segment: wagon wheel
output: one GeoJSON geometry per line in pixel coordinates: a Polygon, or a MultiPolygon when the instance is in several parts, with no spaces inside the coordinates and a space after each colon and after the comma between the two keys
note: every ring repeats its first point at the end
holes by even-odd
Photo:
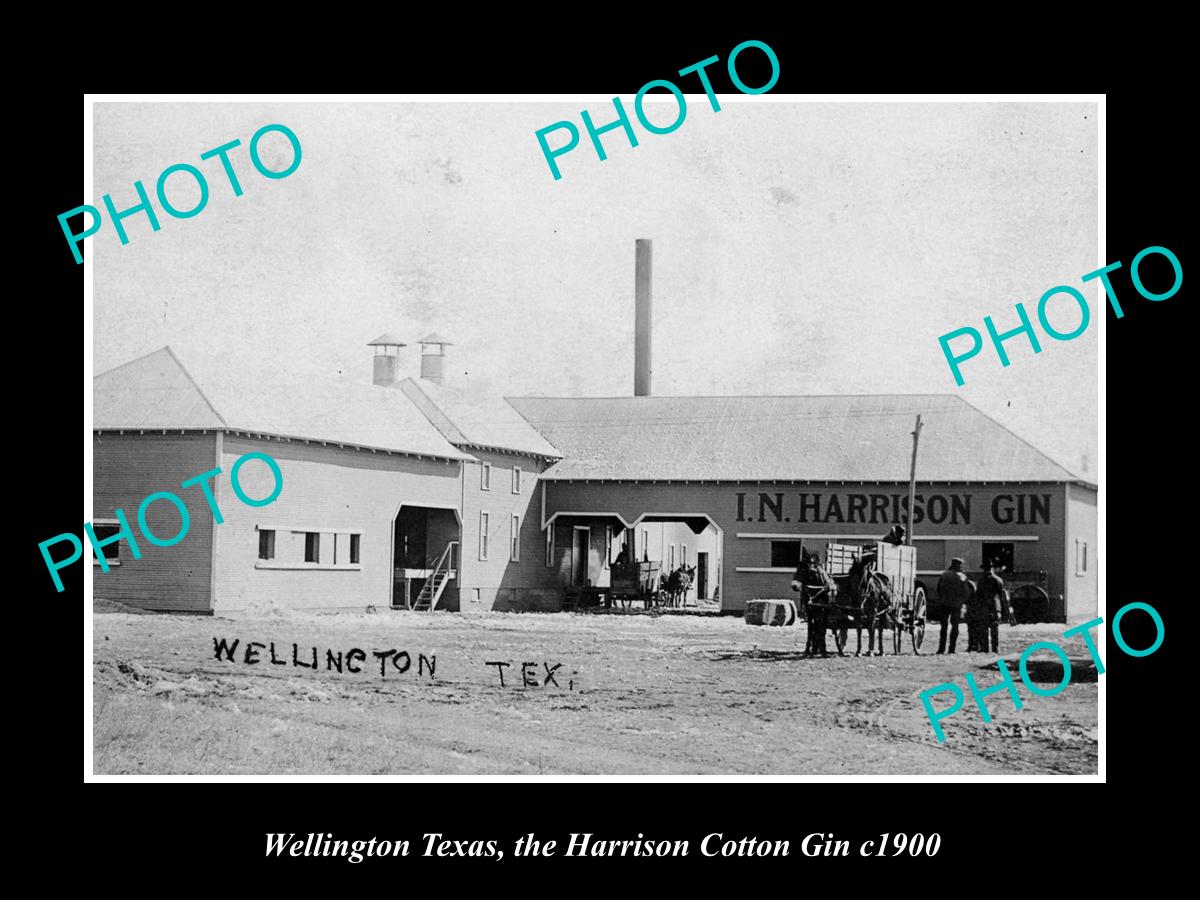
{"type": "Polygon", "coordinates": [[[1018,623],[1026,623],[1044,621],[1048,614],[1049,598],[1047,592],[1037,585],[1023,585],[1012,591],[1010,600],[1014,613],[1014,617],[1018,623]]]}
{"type": "Polygon", "coordinates": [[[913,597],[911,637],[914,653],[920,654],[926,627],[926,611],[927,605],[924,587],[916,586],[913,597]]]}

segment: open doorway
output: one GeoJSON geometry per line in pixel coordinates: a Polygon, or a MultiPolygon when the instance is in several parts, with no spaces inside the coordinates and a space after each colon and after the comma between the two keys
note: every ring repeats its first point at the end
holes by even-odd
{"type": "Polygon", "coordinates": [[[668,579],[673,571],[681,570],[687,574],[687,587],[681,599],[682,606],[701,607],[718,604],[719,600],[721,563],[723,556],[723,533],[707,516],[696,515],[646,514],[637,520],[629,530],[634,542],[634,553],[637,560],[657,563],[661,574],[668,579]]]}
{"type": "Polygon", "coordinates": [[[393,571],[390,606],[395,609],[418,609],[457,608],[458,551],[462,529],[455,509],[424,505],[402,504],[393,522],[393,571]]]}
{"type": "Polygon", "coordinates": [[[706,551],[698,551],[697,555],[696,574],[696,579],[697,595],[698,599],[712,599],[709,590],[709,559],[711,554],[706,551]]]}
{"type": "Polygon", "coordinates": [[[571,582],[573,586],[580,587],[586,586],[592,583],[591,558],[591,528],[586,526],[574,526],[572,530],[572,556],[571,569],[572,575],[571,582]]]}

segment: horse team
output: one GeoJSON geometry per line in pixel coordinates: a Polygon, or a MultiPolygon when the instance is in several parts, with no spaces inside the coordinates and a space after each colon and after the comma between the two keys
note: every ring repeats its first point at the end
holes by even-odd
{"type": "Polygon", "coordinates": [[[681,565],[669,573],[661,573],[659,581],[659,589],[654,598],[655,606],[671,608],[680,608],[684,606],[688,592],[693,582],[695,573],[695,566],[687,566],[681,565]]]}
{"type": "Polygon", "coordinates": [[[868,550],[858,557],[839,584],[820,563],[819,557],[802,548],[800,561],[792,580],[792,589],[800,595],[799,614],[807,623],[808,636],[805,653],[827,655],[826,636],[832,630],[839,655],[843,654],[849,627],[853,625],[856,631],[856,656],[862,654],[862,631],[868,631],[868,654],[884,655],[884,631],[896,627],[893,587],[888,576],[876,570],[877,555],[874,550],[868,550]]]}

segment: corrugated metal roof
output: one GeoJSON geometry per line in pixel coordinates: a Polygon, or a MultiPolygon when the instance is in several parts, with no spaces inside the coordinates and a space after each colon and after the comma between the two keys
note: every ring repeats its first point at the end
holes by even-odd
{"type": "Polygon", "coordinates": [[[453,386],[409,378],[399,383],[401,389],[438,429],[446,440],[456,445],[501,449],[558,460],[563,455],[530,425],[505,399],[467,382],[459,382],[453,386]]]}
{"type": "Polygon", "coordinates": [[[403,393],[346,380],[291,377],[282,382],[214,366],[186,369],[168,346],[94,378],[94,429],[227,429],[343,444],[458,460],[471,458],[451,445],[403,393]]]}
{"type": "Polygon", "coordinates": [[[952,395],[866,395],[858,396],[547,398],[509,398],[509,403],[562,452],[564,459],[541,476],[552,479],[711,481],[794,480],[827,481],[908,481],[914,416],[923,416],[916,478],[921,482],[1008,481],[1082,481],[1076,476],[976,408],[952,395]]]}

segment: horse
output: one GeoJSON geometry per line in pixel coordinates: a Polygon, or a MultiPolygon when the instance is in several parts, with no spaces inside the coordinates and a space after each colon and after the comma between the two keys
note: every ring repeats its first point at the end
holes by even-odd
{"type": "Polygon", "coordinates": [[[681,565],[668,575],[664,573],[661,577],[660,586],[662,592],[666,599],[664,605],[671,607],[681,607],[685,604],[687,592],[690,588],[695,571],[695,566],[685,566],[681,565]]]}
{"type": "MultiPolygon", "coordinates": [[[[800,615],[804,617],[807,625],[807,637],[805,655],[814,655],[818,652],[827,656],[825,637],[828,619],[828,608],[835,603],[839,589],[833,579],[820,564],[818,556],[801,547],[801,557],[791,585],[793,590],[800,594],[800,615]]],[[[844,655],[839,647],[839,655],[844,655]]]]}
{"type": "Polygon", "coordinates": [[[868,655],[884,655],[883,633],[885,628],[892,624],[892,605],[893,597],[890,579],[875,569],[877,554],[873,551],[867,551],[851,565],[846,581],[853,606],[857,608],[856,621],[856,657],[862,653],[861,638],[864,624],[868,631],[868,655]],[[878,633],[878,651],[874,650],[876,633],[878,633]]]}

